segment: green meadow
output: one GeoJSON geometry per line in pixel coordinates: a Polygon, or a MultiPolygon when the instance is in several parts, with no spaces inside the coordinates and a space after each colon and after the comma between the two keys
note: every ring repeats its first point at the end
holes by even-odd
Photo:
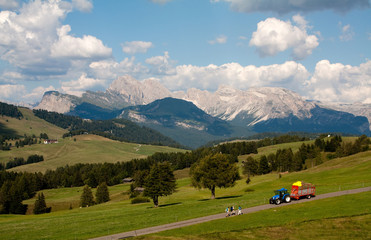
{"type": "Polygon", "coordinates": [[[44,120],[37,117],[33,114],[32,110],[25,108],[18,108],[21,112],[23,114],[23,118],[20,120],[15,118],[4,116],[0,116],[0,123],[4,124],[7,129],[11,129],[15,131],[16,135],[23,137],[25,134],[29,136],[35,135],[36,137],[40,136],[40,133],[46,133],[50,139],[59,139],[65,133],[69,131],[58,127],[44,120]]]}
{"type": "Polygon", "coordinates": [[[134,158],[143,158],[153,154],[156,152],[173,152],[184,151],[186,150],[177,149],[164,146],[145,145],[141,144],[121,142],[108,139],[100,136],[92,135],[80,135],[72,138],[58,139],[58,143],[50,144],[35,144],[30,146],[26,146],[22,148],[14,148],[10,151],[0,151],[0,162],[6,163],[8,161],[17,157],[23,157],[24,159],[33,154],[43,155],[45,161],[28,165],[24,165],[11,169],[15,171],[44,172],[49,169],[55,169],[67,165],[73,165],[79,163],[105,163],[103,162],[113,163],[125,161],[129,161],[134,158]]]}
{"type": "MultiPolygon", "coordinates": [[[[127,192],[129,185],[125,184],[110,187],[109,189],[112,200],[107,203],[84,208],[77,208],[82,188],[67,188],[43,190],[47,205],[52,207],[52,214],[18,216],[14,215],[0,215],[0,236],[4,239],[84,239],[117,233],[189,219],[224,212],[225,207],[233,205],[245,208],[269,203],[268,199],[273,195],[273,190],[283,187],[290,188],[292,183],[300,180],[316,184],[318,194],[362,187],[371,186],[370,172],[371,168],[371,151],[370,151],[343,158],[330,160],[316,167],[303,171],[279,175],[275,173],[252,177],[251,182],[247,185],[244,179],[239,180],[233,188],[215,190],[217,199],[210,201],[210,192],[206,190],[197,190],[192,187],[186,170],[176,172],[178,188],[176,193],[159,199],[160,208],[153,208],[153,203],[131,204],[127,192]]],[[[212,234],[222,234],[227,239],[227,235],[242,232],[247,235],[251,231],[257,231],[266,227],[280,227],[283,223],[295,229],[295,222],[320,221],[333,217],[349,217],[370,214],[370,204],[364,199],[370,199],[370,193],[363,193],[352,197],[346,196],[328,200],[320,200],[307,203],[284,207],[279,209],[279,221],[275,218],[265,220],[272,213],[266,212],[254,213],[255,218],[247,215],[229,218],[231,227],[224,226],[224,221],[219,225],[210,223],[204,227],[200,225],[199,229],[210,229],[209,233],[191,228],[168,233],[164,235],[157,235],[165,238],[186,239],[185,235],[191,235],[196,239],[200,236],[206,234],[206,239],[220,237],[212,234]],[[338,209],[347,208],[349,213],[342,215],[340,210],[331,210],[329,205],[334,205],[338,209]],[[252,218],[257,219],[252,228],[246,228],[252,218]],[[306,218],[306,211],[311,212],[311,216],[306,218]],[[300,216],[304,218],[294,219],[300,216]],[[325,210],[330,212],[324,214],[325,210]]],[[[32,208],[36,198],[24,202],[30,205],[29,212],[32,208]]],[[[71,141],[71,145],[82,142],[78,138],[76,142],[71,141]]],[[[360,222],[369,221],[367,217],[361,218],[360,222]]],[[[259,148],[259,152],[264,152],[259,148]]],[[[239,239],[233,237],[229,239],[239,239]]]]}

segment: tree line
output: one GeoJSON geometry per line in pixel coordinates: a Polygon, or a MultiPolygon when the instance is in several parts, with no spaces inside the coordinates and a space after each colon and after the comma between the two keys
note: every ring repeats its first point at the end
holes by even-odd
{"type": "Polygon", "coordinates": [[[341,136],[333,136],[330,140],[326,140],[322,137],[316,139],[314,144],[306,144],[304,143],[300,146],[298,151],[294,153],[291,148],[283,149],[279,149],[274,153],[267,155],[263,155],[257,160],[250,156],[243,162],[243,173],[247,175],[249,180],[250,175],[257,175],[266,174],[275,171],[281,172],[290,171],[299,171],[303,169],[307,160],[309,160],[312,167],[323,163],[322,157],[322,153],[327,153],[326,156],[329,160],[336,157],[343,157],[369,150],[370,139],[366,135],[362,135],[353,142],[343,142],[341,136]]]}
{"type": "Polygon", "coordinates": [[[1,116],[7,116],[19,119],[23,118],[23,114],[17,109],[19,108],[13,105],[8,104],[1,102],[0,103],[0,112],[1,116]]]}
{"type": "Polygon", "coordinates": [[[44,157],[41,155],[33,154],[35,155],[31,155],[26,159],[28,160],[24,160],[24,158],[20,157],[17,158],[17,157],[12,160],[9,161],[5,164],[0,163],[0,170],[10,169],[18,166],[35,163],[39,162],[44,161],[44,157]]]}

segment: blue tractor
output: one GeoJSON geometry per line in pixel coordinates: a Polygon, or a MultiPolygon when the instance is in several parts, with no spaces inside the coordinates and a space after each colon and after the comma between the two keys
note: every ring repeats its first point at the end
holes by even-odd
{"type": "Polygon", "coordinates": [[[286,202],[287,203],[291,201],[291,199],[290,194],[289,194],[287,189],[283,188],[282,188],[278,190],[273,191],[275,192],[275,195],[269,200],[270,204],[274,204],[278,205],[282,202],[286,202]]]}

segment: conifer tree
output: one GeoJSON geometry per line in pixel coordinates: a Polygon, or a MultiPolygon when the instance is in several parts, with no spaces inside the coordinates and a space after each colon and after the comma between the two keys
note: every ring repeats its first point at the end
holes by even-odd
{"type": "Polygon", "coordinates": [[[35,214],[39,214],[46,213],[47,208],[46,205],[45,198],[42,192],[37,195],[37,198],[35,202],[33,213],[35,214]]]}
{"type": "Polygon", "coordinates": [[[95,202],[94,201],[93,195],[91,189],[88,185],[85,185],[84,189],[83,187],[83,192],[80,198],[80,206],[82,207],[86,207],[94,205],[95,202]]]}
{"type": "Polygon", "coordinates": [[[270,169],[268,164],[268,160],[266,156],[264,155],[262,155],[259,162],[258,171],[259,174],[266,174],[270,172],[270,169]]]}
{"type": "Polygon", "coordinates": [[[96,201],[99,205],[101,203],[108,202],[110,200],[108,188],[106,183],[104,182],[98,186],[96,194],[96,201]]]}

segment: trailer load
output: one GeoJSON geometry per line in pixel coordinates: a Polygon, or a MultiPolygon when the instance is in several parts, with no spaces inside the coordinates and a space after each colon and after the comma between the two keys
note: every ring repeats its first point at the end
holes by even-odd
{"type": "Polygon", "coordinates": [[[294,183],[293,182],[291,190],[291,194],[289,194],[287,189],[283,188],[274,191],[275,195],[269,200],[270,204],[275,204],[279,205],[280,203],[285,202],[287,203],[291,201],[291,199],[297,199],[297,200],[303,197],[310,198],[315,196],[315,187],[313,184],[309,183],[305,183],[301,181],[298,181],[294,183]]]}
{"type": "Polygon", "coordinates": [[[299,199],[303,197],[310,198],[315,196],[315,185],[314,185],[310,183],[306,183],[301,181],[296,181],[298,182],[293,183],[291,191],[290,197],[295,199],[299,199]]]}

